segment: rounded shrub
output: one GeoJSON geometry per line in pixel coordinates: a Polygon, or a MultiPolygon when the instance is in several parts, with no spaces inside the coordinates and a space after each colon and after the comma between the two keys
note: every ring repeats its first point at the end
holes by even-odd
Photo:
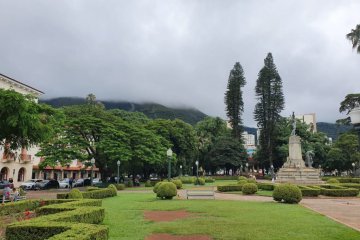
{"type": "Polygon", "coordinates": [[[114,197],[115,196],[117,195],[117,189],[115,185],[114,184],[110,184],[107,188],[111,190],[114,197]]]}
{"type": "Polygon", "coordinates": [[[247,181],[248,178],[247,178],[243,176],[239,176],[238,180],[241,181],[239,180],[243,180],[247,181]]]}
{"type": "Polygon", "coordinates": [[[203,178],[199,178],[195,179],[194,185],[205,185],[205,179],[203,178]]]}
{"type": "Polygon", "coordinates": [[[177,189],[181,189],[182,187],[182,181],[179,179],[174,180],[170,181],[175,184],[177,189]]]}
{"type": "Polygon", "coordinates": [[[242,186],[242,190],[243,194],[248,195],[255,194],[258,190],[258,188],[256,184],[254,183],[247,183],[242,186]]]}
{"type": "Polygon", "coordinates": [[[79,189],[73,189],[69,192],[68,197],[70,199],[82,199],[83,197],[83,196],[79,189]]]}
{"type": "Polygon", "coordinates": [[[256,184],[256,180],[252,178],[251,178],[247,179],[248,184],[249,183],[253,183],[256,184]]]}
{"type": "Polygon", "coordinates": [[[335,184],[340,183],[336,178],[331,178],[327,180],[327,183],[331,184],[335,184]]]}
{"type": "Polygon", "coordinates": [[[150,180],[147,180],[145,183],[145,187],[152,187],[153,186],[150,180]]]}
{"type": "Polygon", "coordinates": [[[157,193],[157,190],[159,187],[163,182],[159,182],[157,183],[156,183],[153,189],[153,192],[156,193],[157,193]]]}
{"type": "Polygon", "coordinates": [[[126,187],[133,187],[133,182],[130,178],[126,183],[126,187]]]}
{"type": "Polygon", "coordinates": [[[156,193],[158,198],[163,199],[171,199],[175,196],[177,195],[177,191],[176,186],[174,183],[170,182],[162,182],[164,183],[160,184],[158,188],[156,193]]]}
{"type": "Polygon", "coordinates": [[[238,185],[242,185],[241,186],[249,182],[246,181],[248,180],[239,180],[238,183],[238,185]]]}
{"type": "Polygon", "coordinates": [[[300,189],[296,185],[288,184],[283,184],[275,186],[273,193],[273,198],[275,201],[289,203],[298,203],[301,201],[302,197],[302,193],[300,189]]]}

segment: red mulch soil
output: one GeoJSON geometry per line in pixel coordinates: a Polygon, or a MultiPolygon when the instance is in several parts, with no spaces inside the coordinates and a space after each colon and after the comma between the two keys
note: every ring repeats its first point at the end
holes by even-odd
{"type": "Polygon", "coordinates": [[[162,234],[153,234],[145,238],[145,240],[212,240],[212,238],[208,236],[204,235],[187,235],[183,236],[166,234],[160,233],[162,234]]]}
{"type": "Polygon", "coordinates": [[[191,215],[190,213],[184,210],[180,210],[178,211],[144,211],[144,216],[146,220],[155,221],[153,222],[169,221],[173,221],[179,219],[190,217],[191,215]]]}

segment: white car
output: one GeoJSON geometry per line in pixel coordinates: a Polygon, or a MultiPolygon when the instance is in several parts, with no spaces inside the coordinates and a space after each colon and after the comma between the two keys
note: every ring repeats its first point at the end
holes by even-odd
{"type": "Polygon", "coordinates": [[[69,188],[70,187],[69,178],[66,178],[59,181],[59,187],[62,188],[69,188]]]}
{"type": "Polygon", "coordinates": [[[22,183],[20,187],[24,189],[25,190],[34,190],[35,188],[35,184],[38,182],[43,181],[40,179],[31,179],[27,181],[26,181],[23,183],[22,183]]]}
{"type": "Polygon", "coordinates": [[[93,184],[103,183],[102,182],[100,178],[95,178],[91,181],[93,181],[93,184]]]}

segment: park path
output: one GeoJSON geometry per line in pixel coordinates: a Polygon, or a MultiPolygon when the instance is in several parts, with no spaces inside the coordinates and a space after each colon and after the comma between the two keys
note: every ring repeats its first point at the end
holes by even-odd
{"type": "Polygon", "coordinates": [[[360,198],[304,198],[300,203],[301,205],[326,216],[334,220],[350,227],[360,232],[360,198]]]}

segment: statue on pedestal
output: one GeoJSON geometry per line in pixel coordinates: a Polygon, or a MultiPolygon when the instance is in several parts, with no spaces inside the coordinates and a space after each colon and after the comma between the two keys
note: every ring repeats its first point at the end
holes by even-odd
{"type": "Polygon", "coordinates": [[[296,134],[296,121],[295,116],[293,111],[292,116],[292,124],[293,130],[292,128],[291,136],[295,136],[296,134]]]}

